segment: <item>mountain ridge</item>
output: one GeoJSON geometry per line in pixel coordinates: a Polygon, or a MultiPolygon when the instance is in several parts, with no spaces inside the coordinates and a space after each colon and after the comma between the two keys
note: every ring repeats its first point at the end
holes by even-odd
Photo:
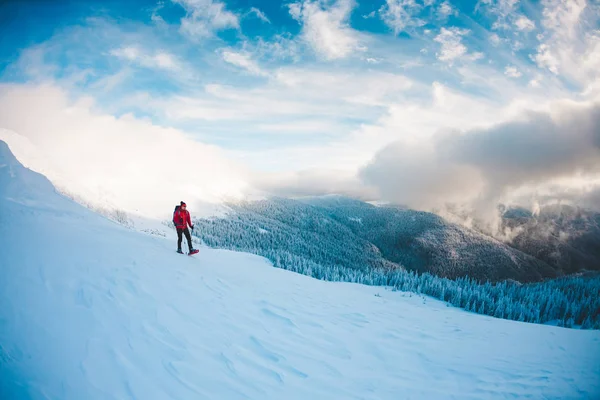
{"type": "MultiPolygon", "coordinates": [[[[260,228],[264,231],[281,230],[280,226],[285,226],[301,235],[315,235],[324,246],[334,248],[350,240],[351,244],[343,245],[350,250],[354,243],[362,243],[368,252],[392,268],[406,268],[420,273],[429,272],[439,276],[455,279],[466,276],[484,281],[488,280],[495,281],[510,279],[529,282],[560,276],[546,263],[481,233],[447,221],[432,213],[404,209],[392,206],[377,206],[341,196],[328,196],[302,199],[291,199],[275,197],[261,201],[228,203],[232,211],[227,218],[197,219],[202,224],[231,224],[228,228],[222,227],[221,231],[239,230],[240,240],[253,242],[271,240],[273,246],[287,240],[282,238],[273,239],[262,236],[252,240],[252,232],[260,228]],[[277,229],[269,228],[270,223],[278,225],[277,229]],[[242,229],[245,223],[249,229],[242,229]]],[[[368,268],[374,261],[360,263],[360,260],[346,259],[342,264],[358,269],[368,268]]],[[[200,233],[201,237],[210,243],[209,233],[200,233]]],[[[212,225],[203,227],[210,232],[212,225]]],[[[311,236],[310,243],[316,239],[311,236]]]]}

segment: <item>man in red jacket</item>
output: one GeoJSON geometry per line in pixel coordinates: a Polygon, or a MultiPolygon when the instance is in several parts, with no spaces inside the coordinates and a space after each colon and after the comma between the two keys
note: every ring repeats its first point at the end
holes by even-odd
{"type": "Polygon", "coordinates": [[[194,228],[192,224],[190,215],[187,209],[185,202],[181,201],[180,205],[176,207],[173,217],[173,222],[176,228],[178,237],[178,247],[177,252],[183,254],[181,248],[182,240],[182,236],[184,233],[189,247],[189,253],[192,253],[196,251],[192,248],[192,241],[190,233],[188,226],[193,230],[194,228]]]}

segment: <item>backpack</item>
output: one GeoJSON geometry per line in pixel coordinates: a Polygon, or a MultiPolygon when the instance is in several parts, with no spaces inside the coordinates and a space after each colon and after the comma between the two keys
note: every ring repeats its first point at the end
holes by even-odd
{"type": "Polygon", "coordinates": [[[177,222],[175,220],[175,215],[180,208],[180,205],[176,205],[176,206],[173,213],[173,222],[176,226],[177,224],[177,222]]]}

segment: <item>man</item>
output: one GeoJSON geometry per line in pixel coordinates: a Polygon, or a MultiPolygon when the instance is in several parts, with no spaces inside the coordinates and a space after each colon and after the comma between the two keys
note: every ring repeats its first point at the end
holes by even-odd
{"type": "Polygon", "coordinates": [[[182,236],[184,233],[189,247],[189,254],[197,253],[197,250],[193,249],[192,245],[192,241],[190,233],[188,226],[193,230],[194,228],[192,224],[190,215],[187,209],[186,202],[181,201],[179,206],[176,207],[174,212],[173,219],[177,232],[178,238],[178,247],[177,252],[183,254],[181,248],[182,240],[182,236]]]}

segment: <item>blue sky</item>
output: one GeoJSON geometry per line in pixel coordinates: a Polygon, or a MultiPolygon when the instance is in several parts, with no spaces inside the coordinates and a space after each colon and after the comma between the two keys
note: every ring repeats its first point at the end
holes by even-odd
{"type": "MultiPolygon", "coordinates": [[[[599,4],[590,0],[476,0],[396,0],[374,1],[331,0],[269,1],[168,0],[160,1],[44,1],[10,1],[0,4],[0,82],[8,87],[47,90],[61,98],[47,104],[84,105],[89,113],[119,119],[130,118],[182,133],[193,142],[215,147],[231,160],[249,169],[285,176],[265,185],[278,190],[316,188],[315,192],[365,192],[361,172],[391,145],[413,154],[429,154],[443,135],[485,131],[518,120],[531,113],[553,113],[561,100],[591,105],[597,97],[600,65],[599,4]]],[[[17,122],[13,112],[0,122],[14,131],[34,130],[17,122]]],[[[484,176],[477,189],[477,197],[490,178],[484,176]]],[[[51,96],[46,94],[35,97],[40,101],[51,96]]],[[[393,179],[399,171],[387,171],[393,179]]],[[[480,167],[471,178],[483,173],[480,167]]]]}

